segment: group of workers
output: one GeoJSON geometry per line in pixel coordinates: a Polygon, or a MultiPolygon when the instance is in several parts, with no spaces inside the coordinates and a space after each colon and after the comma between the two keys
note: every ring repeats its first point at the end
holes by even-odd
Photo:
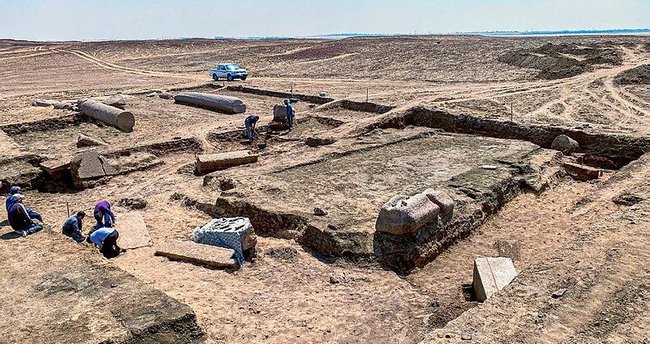
{"type": "MultiPolygon", "coordinates": [[[[87,214],[83,211],[80,211],[68,218],[64,223],[62,227],[62,233],[79,243],[86,241],[97,246],[102,254],[108,258],[117,257],[122,250],[117,243],[119,237],[119,233],[114,227],[116,223],[116,217],[111,208],[110,201],[102,200],[95,205],[93,213],[96,223],[94,227],[90,230],[87,237],[84,237],[82,229],[84,220],[87,214]]],[[[20,193],[21,189],[17,186],[12,186],[6,200],[6,207],[9,223],[13,230],[20,236],[25,237],[40,231],[44,228],[43,218],[39,213],[31,209],[24,204],[25,196],[20,193]]]]}
{"type": "MultiPolygon", "coordinates": [[[[257,135],[256,129],[256,125],[260,117],[256,115],[249,115],[244,122],[246,133],[249,143],[253,142],[257,135]]],[[[284,104],[286,108],[286,119],[289,130],[293,127],[293,120],[295,115],[295,111],[292,103],[289,99],[285,99],[284,104]]]]}

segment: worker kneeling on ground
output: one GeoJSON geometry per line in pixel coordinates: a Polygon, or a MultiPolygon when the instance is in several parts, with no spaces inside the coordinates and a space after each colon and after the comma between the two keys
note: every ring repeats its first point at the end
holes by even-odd
{"type": "MultiPolygon", "coordinates": [[[[43,229],[42,223],[35,223],[30,215],[30,212],[34,212],[26,206],[23,203],[24,196],[20,194],[13,195],[16,199],[8,212],[8,216],[9,222],[13,230],[24,237],[30,234],[33,234],[43,229]]],[[[39,220],[42,220],[39,214],[39,220]]]]}
{"type": "Polygon", "coordinates": [[[104,227],[113,227],[116,222],[116,218],[114,213],[112,211],[110,202],[106,200],[102,200],[95,205],[94,210],[94,217],[96,221],[95,230],[104,227]]]}
{"type": "Polygon", "coordinates": [[[74,215],[68,218],[64,223],[62,227],[62,233],[67,236],[71,237],[74,240],[79,243],[83,242],[85,239],[82,233],[82,229],[83,221],[86,215],[84,211],[79,211],[74,215]]]}
{"type": "Polygon", "coordinates": [[[119,238],[119,232],[115,228],[107,227],[102,227],[94,231],[89,235],[88,239],[97,246],[106,258],[113,258],[118,256],[121,252],[121,248],[117,245],[117,241],[119,238]]]}
{"type": "Polygon", "coordinates": [[[246,134],[250,144],[251,143],[253,142],[256,136],[256,125],[259,119],[259,116],[255,115],[250,115],[245,119],[245,123],[246,134]]]}

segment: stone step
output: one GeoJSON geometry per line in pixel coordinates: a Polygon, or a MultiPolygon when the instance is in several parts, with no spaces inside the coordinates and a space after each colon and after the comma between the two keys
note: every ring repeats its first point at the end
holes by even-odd
{"type": "Polygon", "coordinates": [[[234,250],[213,246],[195,243],[190,241],[173,241],[160,244],[153,255],[166,257],[171,260],[187,262],[197,265],[202,265],[218,269],[238,269],[238,264],[234,258],[234,250]]]}

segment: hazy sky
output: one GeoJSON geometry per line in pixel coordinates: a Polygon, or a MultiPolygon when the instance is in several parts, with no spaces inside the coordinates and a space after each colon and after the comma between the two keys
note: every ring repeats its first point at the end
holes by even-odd
{"type": "Polygon", "coordinates": [[[519,30],[605,29],[618,28],[650,28],[650,0],[464,0],[284,0],[85,0],[0,0],[0,38],[40,40],[86,40],[233,36],[238,37],[263,36],[306,36],[331,33],[448,33],[474,31],[519,30]]]}

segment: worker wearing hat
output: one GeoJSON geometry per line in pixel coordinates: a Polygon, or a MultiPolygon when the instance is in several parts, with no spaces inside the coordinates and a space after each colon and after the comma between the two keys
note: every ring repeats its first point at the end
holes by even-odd
{"type": "Polygon", "coordinates": [[[34,222],[32,217],[30,215],[31,210],[23,203],[25,197],[21,194],[16,193],[12,196],[16,199],[8,211],[8,216],[9,222],[13,230],[25,238],[28,235],[33,234],[43,229],[43,225],[39,223],[34,222]]]}

